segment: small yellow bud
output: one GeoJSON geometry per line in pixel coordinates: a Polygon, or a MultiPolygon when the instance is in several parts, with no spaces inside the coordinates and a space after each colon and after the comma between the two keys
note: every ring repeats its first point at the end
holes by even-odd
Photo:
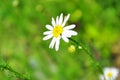
{"type": "Polygon", "coordinates": [[[75,52],[76,49],[74,45],[70,45],[72,46],[68,47],[68,51],[71,53],[75,52]]]}

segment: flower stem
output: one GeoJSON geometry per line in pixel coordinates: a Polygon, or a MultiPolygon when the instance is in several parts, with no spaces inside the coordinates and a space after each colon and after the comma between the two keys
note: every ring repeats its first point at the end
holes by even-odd
{"type": "Polygon", "coordinates": [[[24,80],[30,80],[30,79],[22,74],[19,73],[12,69],[8,64],[2,65],[0,63],[0,70],[8,70],[16,75],[16,77],[17,77],[24,80]]]}
{"type": "Polygon", "coordinates": [[[82,43],[80,43],[75,40],[71,38],[68,38],[76,44],[76,45],[81,46],[84,51],[85,51],[92,61],[97,67],[101,74],[103,74],[103,71],[101,66],[96,60],[90,51],[90,50],[87,46],[82,43]]]}

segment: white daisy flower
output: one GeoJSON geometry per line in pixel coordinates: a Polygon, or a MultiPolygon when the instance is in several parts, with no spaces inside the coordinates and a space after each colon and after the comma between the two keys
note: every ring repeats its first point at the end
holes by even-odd
{"type": "Polygon", "coordinates": [[[69,41],[68,37],[69,38],[73,35],[77,35],[77,32],[76,32],[70,29],[76,28],[75,27],[75,25],[74,24],[67,26],[65,26],[65,25],[68,20],[70,16],[70,14],[68,14],[63,20],[63,14],[61,14],[59,18],[59,16],[56,17],[56,19],[55,21],[53,17],[52,19],[52,23],[51,21],[52,25],[48,25],[48,23],[45,27],[50,31],[45,31],[43,34],[46,36],[42,39],[45,40],[47,40],[51,38],[52,38],[52,40],[49,46],[49,48],[53,48],[55,44],[55,48],[57,52],[59,49],[60,40],[61,38],[66,42],[68,43],[69,41]]]}
{"type": "Polygon", "coordinates": [[[104,71],[104,75],[100,75],[100,80],[116,80],[117,76],[118,78],[119,70],[116,68],[105,68],[104,71]]]}

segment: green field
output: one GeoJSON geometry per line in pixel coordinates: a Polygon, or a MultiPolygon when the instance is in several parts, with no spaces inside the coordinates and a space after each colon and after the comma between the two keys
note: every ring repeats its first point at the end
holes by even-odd
{"type": "MultiPolygon", "coordinates": [[[[47,23],[51,25],[52,17],[55,18],[61,14],[62,12],[65,17],[68,14],[70,14],[70,17],[66,25],[75,24],[76,26],[74,29],[79,35],[70,37],[80,43],[84,43],[85,47],[87,45],[95,59],[99,63],[102,68],[109,67],[115,67],[120,69],[120,0],[0,0],[0,80],[56,80],[99,80],[100,71],[96,65],[91,59],[89,55],[83,50],[83,48],[79,49],[77,44],[71,41],[68,43],[64,42],[61,38],[60,42],[60,46],[58,51],[55,50],[55,48],[51,49],[50,50],[49,45],[52,39],[45,41],[43,39],[44,35],[42,34],[47,30],[45,27],[47,23]],[[75,50],[70,51],[70,47],[72,44],[75,48],[75,50]]],[[[120,78],[117,79],[120,80],[120,78]]]]}

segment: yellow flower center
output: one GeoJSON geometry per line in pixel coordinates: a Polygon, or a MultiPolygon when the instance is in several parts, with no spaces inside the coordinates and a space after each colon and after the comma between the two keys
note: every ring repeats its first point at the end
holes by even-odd
{"type": "Polygon", "coordinates": [[[107,73],[108,78],[111,78],[113,76],[112,72],[108,72],[108,75],[107,73]]]}
{"type": "Polygon", "coordinates": [[[53,32],[53,36],[57,38],[58,37],[60,36],[63,31],[63,27],[60,25],[58,25],[54,27],[53,32]]]}

